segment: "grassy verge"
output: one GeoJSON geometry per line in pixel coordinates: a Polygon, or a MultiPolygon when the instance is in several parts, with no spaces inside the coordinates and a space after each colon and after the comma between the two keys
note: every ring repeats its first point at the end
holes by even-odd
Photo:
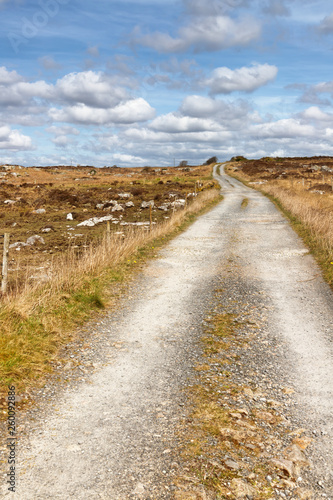
{"type": "MultiPolygon", "coordinates": [[[[331,201],[324,198],[320,199],[316,195],[300,189],[296,189],[292,186],[287,187],[268,183],[262,186],[254,187],[268,197],[290,221],[291,225],[295,231],[303,240],[308,247],[321,268],[323,272],[324,279],[333,287],[333,216],[332,211],[333,205],[331,201]]],[[[228,171],[227,173],[249,187],[254,188],[253,186],[249,184],[249,179],[243,177],[240,172],[235,173],[228,171]]]]}
{"type": "Polygon", "coordinates": [[[79,259],[72,250],[53,262],[52,279],[45,284],[35,285],[28,285],[18,293],[5,297],[0,306],[1,335],[0,340],[0,393],[3,403],[9,384],[15,384],[17,394],[22,393],[31,387],[41,385],[52,369],[52,364],[57,358],[60,349],[74,338],[75,327],[81,324],[101,309],[115,305],[123,283],[131,277],[145,260],[154,256],[158,248],[188,226],[196,217],[216,204],[221,198],[218,190],[203,191],[188,207],[175,213],[169,220],[152,228],[150,233],[138,229],[128,232],[125,237],[114,235],[105,239],[97,246],[90,246],[79,259]]]}

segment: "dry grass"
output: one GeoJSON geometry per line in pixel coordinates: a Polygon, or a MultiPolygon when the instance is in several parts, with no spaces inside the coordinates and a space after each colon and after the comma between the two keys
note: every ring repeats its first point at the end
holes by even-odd
{"type": "Polygon", "coordinates": [[[0,307],[1,334],[0,339],[0,379],[1,389],[4,395],[7,385],[13,383],[19,392],[23,392],[30,384],[36,384],[38,380],[42,381],[47,373],[52,371],[52,362],[56,359],[60,348],[72,339],[74,327],[90,317],[92,312],[112,303],[115,299],[112,285],[122,281],[137,269],[141,260],[156,253],[154,248],[161,245],[196,214],[220,199],[219,190],[203,191],[186,209],[174,213],[169,220],[155,226],[148,232],[138,228],[128,231],[124,237],[113,234],[109,237],[105,236],[98,246],[89,246],[83,255],[77,257],[73,249],[53,260],[48,271],[51,278],[47,283],[32,284],[28,280],[22,289],[3,298],[0,307]]]}

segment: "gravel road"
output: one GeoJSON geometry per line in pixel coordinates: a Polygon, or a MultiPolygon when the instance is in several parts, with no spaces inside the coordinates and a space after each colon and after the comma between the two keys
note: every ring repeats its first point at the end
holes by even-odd
{"type": "Polygon", "coordinates": [[[224,174],[218,177],[225,197],[222,203],[200,218],[185,232],[169,243],[136,279],[116,314],[106,314],[97,326],[92,324],[95,368],[60,392],[55,389],[49,403],[41,404],[39,413],[27,424],[28,436],[20,441],[17,452],[17,485],[15,494],[8,491],[4,482],[0,490],[3,498],[38,499],[168,499],[174,497],[173,479],[179,465],[177,454],[177,425],[187,412],[185,390],[194,381],[194,367],[202,354],[200,343],[203,322],[212,305],[219,275],[231,251],[244,282],[250,283],[266,297],[268,334],[273,339],[279,338],[284,358],[278,357],[279,366],[270,366],[272,381],[281,372],[295,392],[293,408],[287,408],[291,418],[310,429],[316,437],[316,446],[312,453],[313,475],[325,482],[325,495],[332,495],[333,447],[332,433],[333,327],[333,293],[321,277],[318,267],[285,219],[265,197],[224,174]],[[249,199],[249,205],[243,210],[240,205],[245,197],[249,199]]]}

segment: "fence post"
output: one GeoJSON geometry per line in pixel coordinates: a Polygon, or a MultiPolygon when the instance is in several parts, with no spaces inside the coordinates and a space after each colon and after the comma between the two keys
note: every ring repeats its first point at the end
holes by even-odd
{"type": "Polygon", "coordinates": [[[149,207],[150,217],[150,224],[149,229],[151,232],[152,228],[152,206],[150,203],[149,207]]]}
{"type": "Polygon", "coordinates": [[[6,293],[7,288],[8,276],[8,264],[9,244],[9,237],[10,237],[9,233],[5,233],[4,236],[3,258],[2,271],[2,279],[1,290],[3,294],[6,293]]]}
{"type": "Polygon", "coordinates": [[[107,244],[109,248],[111,241],[111,228],[110,221],[107,221],[107,230],[106,234],[107,238],[107,244]]]}

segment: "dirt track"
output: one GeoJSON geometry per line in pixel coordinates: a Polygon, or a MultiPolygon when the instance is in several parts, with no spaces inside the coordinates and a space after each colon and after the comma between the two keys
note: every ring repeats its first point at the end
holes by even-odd
{"type": "MultiPolygon", "coordinates": [[[[288,224],[269,201],[260,194],[223,175],[220,180],[225,198],[221,204],[202,217],[184,233],[169,244],[147,267],[135,284],[130,299],[116,316],[106,318],[99,327],[110,339],[109,349],[113,359],[75,387],[71,387],[62,395],[54,409],[49,408],[27,441],[19,447],[17,493],[10,497],[22,499],[80,499],[173,498],[169,478],[174,467],[173,449],[178,445],[174,430],[185,412],[183,390],[193,377],[193,367],[200,356],[199,338],[202,319],[209,310],[217,272],[229,253],[231,240],[244,278],[254,282],[269,295],[271,305],[269,312],[270,335],[281,338],[286,357],[284,369],[296,393],[297,407],[288,409],[319,435],[312,459],[315,473],[325,481],[327,494],[333,482],[332,399],[333,364],[332,358],[333,293],[320,277],[318,268],[288,224]],[[241,202],[246,196],[249,200],[248,208],[241,210],[241,202]],[[120,351],[111,346],[114,342],[122,342],[120,351]]],[[[7,486],[3,484],[1,492],[5,498],[7,486]]]]}

